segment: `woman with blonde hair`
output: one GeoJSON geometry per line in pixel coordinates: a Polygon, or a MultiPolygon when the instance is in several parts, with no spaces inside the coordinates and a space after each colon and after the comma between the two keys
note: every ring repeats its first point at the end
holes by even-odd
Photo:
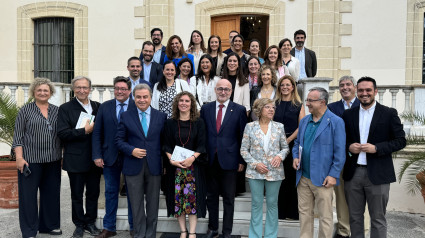
{"type": "Polygon", "coordinates": [[[285,159],[288,151],[284,127],[281,123],[272,121],[275,113],[275,106],[274,101],[268,98],[262,98],[255,101],[253,107],[253,111],[260,120],[246,124],[244,132],[240,151],[243,158],[247,163],[246,178],[248,178],[252,196],[251,217],[249,232],[249,237],[256,238],[262,237],[263,225],[263,211],[264,189],[265,191],[267,209],[266,216],[264,237],[277,237],[278,229],[278,216],[277,207],[278,193],[281,183],[285,176],[282,163],[285,159]]]}
{"type": "MultiPolygon", "coordinates": [[[[276,84],[277,80],[275,71],[271,67],[267,65],[263,65],[260,69],[258,73],[258,78],[261,78],[258,82],[258,86],[257,87],[253,87],[250,92],[250,103],[251,107],[256,99],[263,98],[268,98],[273,100],[275,98],[276,92],[276,84]]],[[[251,118],[252,120],[256,120],[258,119],[255,113],[251,113],[251,118]]]]}
{"type": "Polygon", "coordinates": [[[296,180],[296,172],[292,167],[292,149],[294,145],[294,141],[297,136],[299,122],[305,115],[305,110],[299,95],[298,94],[296,84],[294,79],[292,76],[286,75],[279,80],[277,84],[276,103],[276,112],[274,117],[274,121],[282,123],[285,129],[288,144],[290,149],[287,158],[284,163],[284,169],[286,177],[280,188],[278,205],[279,215],[279,219],[299,220],[298,209],[297,189],[294,185],[296,180]]]}
{"type": "Polygon", "coordinates": [[[173,216],[177,218],[181,229],[181,238],[189,237],[196,238],[196,232],[197,218],[203,218],[206,214],[206,191],[205,168],[207,162],[205,154],[206,152],[206,131],[204,121],[200,118],[195,99],[193,95],[189,92],[181,92],[175,96],[172,104],[173,112],[171,118],[166,121],[164,128],[164,142],[163,149],[168,159],[163,163],[166,167],[165,181],[166,187],[165,191],[168,216],[173,216]],[[176,161],[171,159],[176,146],[182,147],[189,150],[193,151],[192,155],[182,161],[176,161]],[[186,227],[186,215],[188,216],[189,224],[189,233],[186,227]]]}

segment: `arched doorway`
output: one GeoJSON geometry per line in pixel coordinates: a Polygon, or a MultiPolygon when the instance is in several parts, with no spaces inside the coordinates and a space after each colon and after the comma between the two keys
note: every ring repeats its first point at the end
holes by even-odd
{"type": "Polygon", "coordinates": [[[222,46],[223,50],[224,50],[230,47],[229,36],[229,32],[233,30],[237,31],[243,36],[245,40],[244,45],[244,50],[248,52],[249,43],[252,39],[256,39],[260,41],[261,51],[260,57],[268,46],[269,26],[269,15],[250,14],[236,15],[231,15],[211,17],[211,35],[219,35],[222,40],[222,46]]]}

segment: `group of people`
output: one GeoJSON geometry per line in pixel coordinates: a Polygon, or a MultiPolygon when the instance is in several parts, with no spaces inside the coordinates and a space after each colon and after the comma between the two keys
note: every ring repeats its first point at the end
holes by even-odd
{"type": "Polygon", "coordinates": [[[368,204],[371,218],[371,237],[386,237],[385,212],[389,194],[389,183],[396,181],[390,153],[404,148],[406,142],[402,125],[395,109],[386,107],[376,102],[377,87],[374,78],[362,77],[358,82],[348,75],[338,81],[342,100],[328,105],[328,92],[322,88],[311,88],[304,102],[311,114],[306,116],[303,103],[297,91],[297,79],[315,76],[317,65],[314,52],[304,48],[305,34],[301,29],[294,34],[296,45],[293,49],[290,39],[283,39],[278,46],[269,46],[263,59],[259,58],[259,42],[253,40],[250,45],[251,57],[242,51],[243,37],[234,31],[230,32],[231,46],[226,55],[221,50],[220,36],[210,36],[206,50],[201,32],[193,31],[188,51],[184,51],[180,37],[171,36],[166,47],[161,45],[162,31],[156,28],[151,31],[151,41],[144,42],[140,57],[131,57],[127,62],[129,77],[118,76],[113,79],[114,98],[101,104],[89,99],[91,80],[84,76],[72,78],[71,85],[75,98],[59,107],[47,102],[55,92],[53,84],[47,78],[36,78],[29,88],[34,101],[21,108],[16,121],[13,147],[16,153],[19,185],[19,219],[23,237],[35,237],[37,232],[60,236],[60,175],[61,167],[68,172],[72,203],[72,220],[76,227],[72,236],[81,238],[85,231],[98,238],[116,236],[116,220],[121,174],[125,175],[130,233],[132,237],[156,237],[160,190],[165,192],[168,216],[176,217],[180,226],[181,238],[196,238],[197,219],[209,215],[207,238],[219,236],[219,196],[223,197],[223,237],[230,237],[232,232],[235,196],[238,192],[238,174],[248,179],[252,197],[252,207],[249,237],[263,237],[263,200],[266,196],[267,210],[264,237],[278,237],[278,219],[300,220],[300,237],[313,237],[314,204],[318,204],[319,220],[319,237],[331,237],[333,229],[332,214],[332,199],[334,187],[339,189],[345,180],[345,186],[337,200],[348,204],[345,216],[349,218],[349,224],[337,232],[338,237],[364,237],[363,216],[366,202],[368,204]],[[102,169],[105,181],[105,213],[102,232],[95,225],[100,180],[102,169]],[[94,116],[82,125],[80,119],[81,112],[94,116]],[[37,190],[40,190],[40,208],[37,203],[37,190]],[[85,189],[85,210],[82,202],[85,189]],[[186,228],[186,216],[190,224],[186,228]]]}

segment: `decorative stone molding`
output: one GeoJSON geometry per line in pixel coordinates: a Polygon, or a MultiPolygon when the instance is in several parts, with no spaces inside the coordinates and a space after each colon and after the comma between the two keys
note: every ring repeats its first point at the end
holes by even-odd
{"type": "Polygon", "coordinates": [[[86,6],[69,2],[52,1],[50,2],[40,2],[21,6],[17,8],[17,31],[18,35],[17,54],[18,82],[31,82],[34,78],[34,49],[33,45],[34,41],[34,19],[48,17],[66,17],[74,19],[74,75],[88,75],[88,9],[86,6]]]}
{"type": "Polygon", "coordinates": [[[406,58],[405,85],[409,85],[422,84],[423,82],[422,76],[423,64],[423,56],[424,48],[423,50],[424,32],[424,21],[425,5],[425,1],[412,0],[408,0],[407,6],[407,10],[406,43],[406,58]]]}
{"type": "Polygon", "coordinates": [[[341,60],[351,58],[351,47],[341,45],[341,38],[344,36],[350,36],[352,33],[352,24],[343,24],[341,15],[352,12],[352,1],[328,0],[309,0],[307,8],[308,8],[307,41],[307,47],[311,47],[315,51],[318,62],[318,71],[316,76],[321,77],[328,77],[333,79],[330,85],[337,85],[337,80],[344,75],[351,74],[351,71],[346,69],[341,69],[341,60]]]}
{"type": "Polygon", "coordinates": [[[277,0],[262,1],[250,0],[241,1],[237,0],[229,0],[225,1],[219,0],[210,0],[195,5],[195,28],[199,30],[203,33],[205,39],[209,38],[211,31],[211,17],[223,15],[238,14],[260,14],[269,15],[269,42],[272,44],[276,44],[285,34],[285,3],[281,1],[277,0]]]}

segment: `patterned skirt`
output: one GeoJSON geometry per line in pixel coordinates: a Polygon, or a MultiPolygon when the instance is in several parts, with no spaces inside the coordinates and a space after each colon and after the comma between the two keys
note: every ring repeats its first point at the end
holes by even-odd
{"type": "Polygon", "coordinates": [[[174,217],[178,217],[184,214],[193,215],[197,214],[196,207],[196,189],[194,173],[193,169],[193,165],[189,166],[191,167],[185,169],[177,168],[175,174],[175,204],[174,217]]]}

